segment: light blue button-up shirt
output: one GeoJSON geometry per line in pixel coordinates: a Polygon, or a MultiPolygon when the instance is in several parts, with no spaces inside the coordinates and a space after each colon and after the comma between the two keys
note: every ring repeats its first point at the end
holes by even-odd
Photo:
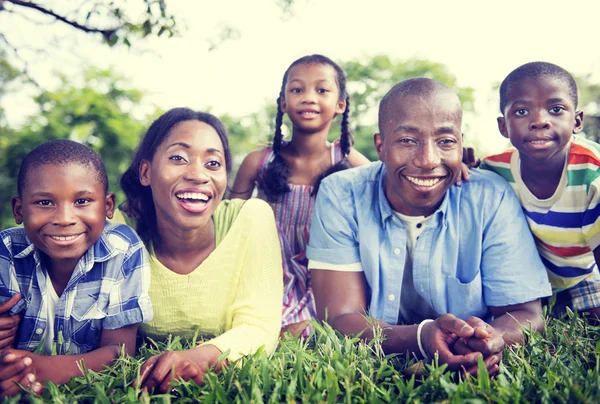
{"type": "MultiPolygon", "coordinates": [[[[472,170],[469,181],[464,181],[461,187],[451,186],[441,204],[426,224],[414,247],[413,270],[413,283],[417,292],[438,314],[450,313],[464,320],[473,315],[488,321],[492,318],[488,306],[504,306],[529,302],[551,294],[551,287],[518,200],[509,184],[495,173],[472,170]]],[[[312,219],[307,256],[311,260],[333,264],[348,264],[361,263],[369,288],[369,315],[391,324],[399,324],[402,283],[406,257],[407,230],[393,213],[384,191],[385,167],[380,161],[370,165],[340,172],[325,178],[320,186],[312,219]]]]}

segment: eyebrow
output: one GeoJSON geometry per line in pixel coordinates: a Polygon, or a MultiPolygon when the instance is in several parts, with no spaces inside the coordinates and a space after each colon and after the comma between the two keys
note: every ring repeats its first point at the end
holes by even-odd
{"type": "Polygon", "coordinates": [[[456,132],[455,127],[451,126],[443,126],[439,128],[436,131],[437,134],[455,134],[456,132]]]}
{"type": "MultiPolygon", "coordinates": [[[[329,83],[330,82],[334,82],[330,79],[328,78],[324,78],[322,79],[318,79],[316,82],[320,84],[321,83],[325,82],[329,83]]],[[[295,78],[290,80],[289,79],[289,83],[298,82],[304,84],[304,81],[300,79],[295,78]]]]}
{"type": "Polygon", "coordinates": [[[219,154],[224,155],[224,154],[221,150],[214,148],[210,148],[205,151],[208,153],[215,154],[219,154]]]}
{"type": "Polygon", "coordinates": [[[172,144],[167,147],[167,150],[173,147],[180,146],[189,149],[190,147],[191,146],[186,143],[182,142],[177,142],[172,144]]]}
{"type": "Polygon", "coordinates": [[[404,132],[412,133],[416,134],[420,134],[421,132],[418,128],[413,126],[407,125],[399,125],[393,132],[393,133],[404,132]]]}

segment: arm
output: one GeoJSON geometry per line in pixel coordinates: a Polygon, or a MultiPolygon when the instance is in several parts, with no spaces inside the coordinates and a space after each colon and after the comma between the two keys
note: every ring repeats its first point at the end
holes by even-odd
{"type": "Polygon", "coordinates": [[[0,351],[5,348],[14,347],[14,343],[19,323],[23,315],[10,315],[10,310],[18,303],[21,298],[21,293],[17,293],[0,305],[0,351]]]}
{"type": "MultiPolygon", "coordinates": [[[[373,326],[380,326],[385,338],[382,344],[385,353],[410,353],[421,358],[417,340],[417,325],[398,326],[388,324],[382,321],[373,320],[366,317],[367,297],[367,284],[362,272],[349,272],[313,269],[311,273],[313,288],[319,320],[327,320],[332,327],[345,334],[356,334],[361,333],[362,338],[368,341],[373,338],[373,326]]],[[[482,355],[478,352],[470,352],[463,355],[457,355],[451,351],[451,345],[459,338],[470,338],[475,330],[465,322],[451,315],[446,314],[427,324],[422,331],[422,343],[430,359],[437,352],[441,363],[447,363],[450,369],[455,370],[466,368],[473,374],[476,370],[477,358],[482,355]]]]}
{"type": "Polygon", "coordinates": [[[352,167],[356,167],[364,165],[371,163],[370,162],[366,157],[354,148],[351,148],[347,158],[352,167]]]}
{"type": "Polygon", "coordinates": [[[239,168],[233,186],[230,190],[229,194],[229,198],[249,199],[252,195],[258,176],[259,163],[264,150],[259,150],[250,153],[246,156],[239,168]]]}
{"type": "Polygon", "coordinates": [[[43,356],[22,350],[10,349],[3,350],[1,360],[3,365],[0,375],[0,396],[17,394],[20,390],[13,382],[19,382],[25,386],[30,387],[37,392],[41,392],[41,385],[47,381],[51,381],[56,384],[65,384],[73,377],[83,376],[77,364],[83,360],[86,368],[97,372],[103,370],[106,366],[110,366],[119,355],[123,347],[126,354],[133,355],[135,348],[137,325],[131,325],[120,329],[103,331],[99,348],[84,354],[69,355],[43,356]]]}

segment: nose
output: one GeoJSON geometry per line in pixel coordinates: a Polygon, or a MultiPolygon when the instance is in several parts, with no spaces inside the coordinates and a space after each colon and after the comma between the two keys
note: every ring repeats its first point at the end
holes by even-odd
{"type": "Polygon", "coordinates": [[[208,174],[206,168],[202,162],[191,162],[187,167],[187,169],[184,174],[184,178],[185,180],[197,183],[204,183],[208,182],[210,178],[208,174]]]}
{"type": "Polygon", "coordinates": [[[550,127],[550,123],[548,119],[547,120],[547,115],[542,111],[541,111],[536,114],[532,114],[531,120],[529,125],[529,129],[532,130],[549,129],[550,127]]]}
{"type": "Polygon", "coordinates": [[[315,103],[316,101],[316,91],[310,90],[308,90],[303,92],[303,96],[302,101],[304,103],[315,103]]]}
{"type": "Polygon", "coordinates": [[[416,150],[416,154],[414,160],[414,165],[419,168],[426,170],[431,170],[435,168],[440,165],[441,161],[439,151],[434,141],[427,141],[420,144],[416,150]]]}
{"type": "Polygon", "coordinates": [[[67,226],[74,225],[77,221],[76,216],[74,212],[74,207],[70,204],[60,204],[55,211],[55,214],[52,219],[52,224],[60,226],[67,226]]]}

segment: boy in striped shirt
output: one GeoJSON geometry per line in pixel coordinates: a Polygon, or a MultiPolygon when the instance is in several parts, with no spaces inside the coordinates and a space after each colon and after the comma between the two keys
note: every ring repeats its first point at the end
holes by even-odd
{"type": "Polygon", "coordinates": [[[600,275],[597,264],[600,258],[600,204],[600,144],[573,135],[583,130],[583,113],[577,110],[577,88],[573,76],[558,66],[543,62],[533,62],[518,67],[505,78],[500,87],[500,107],[502,116],[498,118],[498,126],[502,135],[510,140],[514,148],[503,153],[484,158],[481,167],[498,173],[510,183],[518,196],[535,239],[539,253],[546,268],[556,296],[555,314],[562,312],[568,307],[600,320],[600,275]]]}

